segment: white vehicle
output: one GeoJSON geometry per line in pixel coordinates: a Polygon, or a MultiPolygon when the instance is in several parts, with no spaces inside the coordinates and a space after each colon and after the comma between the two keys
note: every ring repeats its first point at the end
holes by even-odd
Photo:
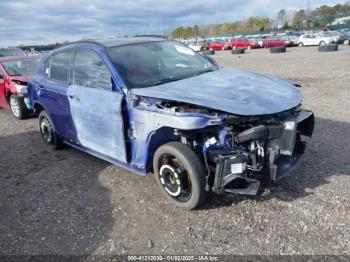
{"type": "Polygon", "coordinates": [[[318,34],[305,34],[299,37],[298,44],[300,46],[314,46],[318,45],[320,46],[328,44],[335,43],[336,41],[335,37],[334,37],[320,33],[316,33],[318,34]]]}
{"type": "Polygon", "coordinates": [[[195,41],[197,42],[193,42],[188,45],[191,49],[197,52],[199,52],[203,50],[206,45],[205,41],[195,41]]]}

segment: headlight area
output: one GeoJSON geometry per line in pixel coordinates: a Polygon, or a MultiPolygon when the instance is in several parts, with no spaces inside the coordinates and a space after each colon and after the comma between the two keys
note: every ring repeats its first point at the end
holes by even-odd
{"type": "Polygon", "coordinates": [[[289,112],[273,116],[266,118],[244,119],[222,126],[213,127],[192,133],[182,133],[182,142],[186,143],[199,153],[203,160],[207,169],[207,189],[219,194],[226,193],[249,195],[256,195],[260,187],[268,184],[273,181],[276,181],[288,174],[298,165],[304,152],[306,143],[303,138],[306,136],[311,137],[313,132],[314,124],[314,117],[313,112],[299,109],[289,112]]]}
{"type": "Polygon", "coordinates": [[[28,91],[27,89],[27,85],[23,85],[16,83],[14,85],[18,93],[18,94],[27,95],[28,91]]]}

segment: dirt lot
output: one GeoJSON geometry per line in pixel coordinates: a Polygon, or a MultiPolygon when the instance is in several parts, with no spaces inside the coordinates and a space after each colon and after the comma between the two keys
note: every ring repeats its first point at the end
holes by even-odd
{"type": "Polygon", "coordinates": [[[293,175],[280,182],[274,191],[258,198],[211,196],[208,204],[196,211],[185,211],[168,204],[162,196],[152,176],[139,177],[96,158],[70,148],[55,152],[46,147],[39,136],[37,119],[15,121],[8,112],[0,109],[0,254],[114,254],[315,254],[350,254],[350,73],[350,46],[341,46],[337,53],[319,53],[316,48],[290,48],[286,54],[271,54],[266,50],[252,50],[241,56],[233,55],[229,52],[221,52],[213,56],[221,65],[241,68],[275,75],[291,79],[301,84],[305,107],[313,110],[317,117],[314,136],[308,147],[303,163],[293,175]]]}

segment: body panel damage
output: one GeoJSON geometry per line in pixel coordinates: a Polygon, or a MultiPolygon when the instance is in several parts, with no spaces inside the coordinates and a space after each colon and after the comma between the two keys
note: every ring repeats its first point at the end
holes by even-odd
{"type": "Polygon", "coordinates": [[[174,82],[152,87],[136,89],[132,90],[133,94],[141,96],[157,98],[189,103],[230,113],[244,116],[273,114],[288,110],[301,104],[301,95],[299,89],[290,82],[280,78],[252,73],[236,69],[226,68],[201,75],[174,82]]]}
{"type": "MultiPolygon", "coordinates": [[[[212,191],[218,194],[229,193],[255,195],[262,187],[283,177],[297,166],[305,150],[306,137],[312,137],[314,125],[313,112],[301,109],[301,94],[299,88],[289,81],[276,77],[257,74],[236,69],[220,69],[179,43],[155,40],[153,44],[147,40],[142,45],[137,38],[135,46],[119,43],[109,49],[103,45],[91,43],[77,43],[60,48],[43,60],[49,59],[62,51],[72,51],[82,48],[94,50],[109,68],[112,75],[110,89],[87,86],[79,86],[74,77],[65,83],[48,79],[42,63],[28,85],[28,93],[37,114],[43,111],[49,116],[45,121],[50,121],[55,128],[51,131],[65,143],[110,162],[142,175],[153,171],[159,184],[178,205],[193,208],[205,198],[207,191],[212,191]],[[129,60],[129,50],[131,55],[138,51],[142,54],[148,53],[151,59],[138,60],[138,55],[129,60]],[[139,61],[150,63],[146,70],[145,64],[139,61]],[[167,63],[160,63],[163,57],[167,63]],[[158,55],[159,60],[154,59],[158,55]]],[[[76,65],[70,61],[75,55],[71,55],[66,65],[72,76],[76,65]]],[[[104,64],[92,62],[94,66],[104,64]]]]}
{"type": "Polygon", "coordinates": [[[123,122],[121,116],[121,107],[123,96],[118,93],[114,93],[104,90],[84,87],[76,85],[72,85],[68,87],[67,93],[71,115],[77,134],[77,139],[80,144],[85,147],[117,160],[125,162],[126,160],[125,144],[123,135],[124,131],[123,122]]]}
{"type": "Polygon", "coordinates": [[[246,117],[238,116],[187,104],[163,100],[138,97],[134,97],[129,103],[133,105],[129,110],[131,114],[130,122],[132,123],[128,132],[131,150],[130,162],[137,168],[148,170],[148,162],[152,157],[152,153],[161,145],[170,141],[180,141],[190,147],[199,155],[206,167],[207,173],[207,188],[218,194],[229,193],[255,195],[261,187],[261,184],[267,181],[276,181],[288,174],[297,166],[304,152],[306,143],[302,137],[312,136],[314,124],[313,112],[297,108],[273,115],[246,117]]]}

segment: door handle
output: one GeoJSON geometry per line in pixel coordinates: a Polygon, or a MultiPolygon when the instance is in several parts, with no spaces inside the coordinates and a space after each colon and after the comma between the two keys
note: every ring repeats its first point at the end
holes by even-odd
{"type": "Polygon", "coordinates": [[[68,95],[69,99],[73,99],[71,100],[75,99],[76,101],[80,101],[79,97],[78,97],[74,95],[68,95]]]}
{"type": "Polygon", "coordinates": [[[42,91],[43,89],[44,91],[44,86],[40,85],[36,88],[42,91]]]}

